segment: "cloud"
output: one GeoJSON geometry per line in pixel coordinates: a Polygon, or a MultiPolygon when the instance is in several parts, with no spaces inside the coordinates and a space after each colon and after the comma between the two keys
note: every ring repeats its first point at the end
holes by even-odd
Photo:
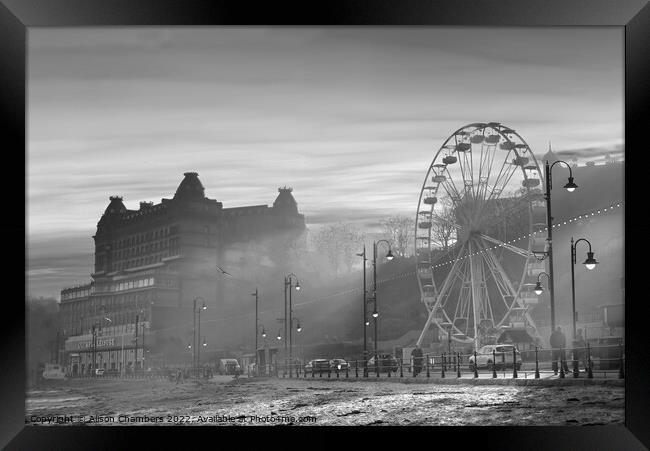
{"type": "Polygon", "coordinates": [[[609,148],[623,150],[623,42],[621,30],[604,29],[335,28],[135,28],[33,29],[29,30],[27,207],[30,250],[31,285],[48,276],[46,287],[57,274],[73,279],[92,263],[92,234],[111,194],[123,195],[128,208],[138,208],[139,200],[155,201],[172,196],[186,171],[198,171],[209,196],[229,206],[272,204],[279,186],[290,185],[309,225],[348,220],[372,228],[384,214],[414,214],[423,179],[439,147],[452,132],[467,123],[497,121],[517,129],[538,156],[545,153],[549,139],[560,152],[571,151],[583,159],[600,159],[609,148]],[[62,273],[37,272],[62,267],[62,273]],[[68,237],[54,244],[49,241],[60,235],[68,237]]]}

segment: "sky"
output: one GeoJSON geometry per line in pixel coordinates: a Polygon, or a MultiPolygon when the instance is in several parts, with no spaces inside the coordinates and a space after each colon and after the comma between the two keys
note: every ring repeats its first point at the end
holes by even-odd
{"type": "Polygon", "coordinates": [[[310,229],[333,222],[355,222],[361,229],[375,229],[378,221],[390,215],[414,215],[424,177],[437,150],[454,130],[473,122],[500,122],[516,130],[540,157],[552,142],[553,149],[580,162],[601,162],[606,154],[623,157],[623,28],[571,28],[355,27],[242,28],[238,27],[108,28],[32,28],[28,29],[27,270],[29,295],[58,297],[61,288],[89,281],[94,252],[92,236],[110,195],[123,195],[126,208],[137,209],[140,202],[172,197],[185,172],[197,171],[209,197],[224,203],[224,208],[272,203],[280,186],[290,186],[310,229]]]}

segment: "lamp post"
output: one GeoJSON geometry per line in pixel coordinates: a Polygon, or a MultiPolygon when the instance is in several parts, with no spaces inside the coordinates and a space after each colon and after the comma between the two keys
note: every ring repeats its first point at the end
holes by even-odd
{"type": "Polygon", "coordinates": [[[572,297],[572,304],[573,338],[575,341],[576,337],[576,324],[577,318],[576,318],[575,295],[575,281],[574,270],[577,259],[576,247],[579,242],[584,241],[589,245],[589,250],[587,253],[587,259],[583,263],[588,270],[593,270],[598,263],[593,256],[591,244],[587,239],[581,238],[574,242],[573,236],[571,239],[571,275],[572,297]]]}
{"type": "MultiPolygon", "coordinates": [[[[255,349],[256,358],[255,363],[256,361],[256,372],[258,376],[260,374],[259,363],[259,357],[257,347],[258,340],[257,335],[259,334],[259,330],[260,326],[262,329],[261,333],[263,339],[264,338],[265,339],[267,335],[264,326],[258,324],[256,328],[256,336],[255,340],[256,344],[256,351],[255,349]]],[[[266,344],[266,339],[265,342],[266,344]]]]}
{"type": "Polygon", "coordinates": [[[377,325],[379,313],[377,307],[377,273],[376,269],[377,259],[377,248],[380,243],[385,243],[388,247],[388,252],[386,256],[387,260],[390,261],[394,258],[391,250],[391,246],[390,241],[383,239],[373,242],[373,297],[374,309],[372,315],[374,319],[374,349],[375,361],[377,364],[378,358],[377,325]]]}
{"type": "MultiPolygon", "coordinates": [[[[299,291],[301,287],[298,278],[294,273],[289,273],[285,278],[285,331],[287,331],[288,339],[289,372],[289,377],[292,377],[292,329],[293,325],[292,314],[292,287],[299,291]],[[288,321],[286,315],[287,311],[287,307],[286,303],[287,299],[287,289],[288,291],[288,321]],[[294,286],[293,282],[293,278],[296,282],[294,286]]],[[[285,339],[285,357],[286,353],[287,343],[285,339]]]]}
{"type": "MultiPolygon", "coordinates": [[[[102,322],[96,322],[92,324],[92,364],[92,370],[91,377],[95,377],[96,369],[96,363],[97,341],[97,332],[101,330],[102,322]]],[[[112,323],[112,319],[104,317],[103,320],[106,320],[112,323]]]]}
{"type": "MultiPolygon", "coordinates": [[[[258,353],[258,334],[259,330],[258,311],[258,303],[259,299],[258,294],[258,290],[257,287],[254,293],[250,295],[255,297],[255,346],[254,350],[255,356],[255,363],[257,369],[259,364],[258,353]]],[[[262,331],[264,338],[266,335],[264,329],[262,327],[262,331]]]]}
{"type": "Polygon", "coordinates": [[[548,277],[549,281],[550,303],[551,311],[551,330],[555,330],[555,316],[554,293],[553,263],[552,244],[552,237],[553,219],[551,211],[552,168],[557,164],[562,162],[569,170],[568,183],[563,186],[569,192],[573,192],[577,187],[573,179],[571,166],[563,160],[558,160],[549,165],[548,159],[545,164],[545,177],[546,191],[545,195],[547,210],[547,240],[548,248],[545,252],[549,260],[549,273],[548,277]]]}
{"type": "Polygon", "coordinates": [[[366,327],[370,324],[367,317],[367,305],[368,301],[367,296],[366,268],[367,257],[366,256],[366,247],[364,242],[363,251],[364,252],[356,254],[357,256],[362,257],[363,261],[363,323],[363,350],[364,372],[364,377],[367,377],[367,359],[368,361],[367,352],[367,331],[366,327]]]}
{"type": "Polygon", "coordinates": [[[204,298],[198,296],[193,299],[193,318],[194,322],[192,347],[193,353],[193,359],[194,373],[197,378],[198,365],[200,364],[200,348],[198,343],[197,343],[200,337],[200,318],[201,310],[206,310],[207,308],[204,298]],[[202,299],[202,306],[197,310],[197,301],[202,299]],[[197,329],[197,312],[198,314],[198,332],[197,329]]]}

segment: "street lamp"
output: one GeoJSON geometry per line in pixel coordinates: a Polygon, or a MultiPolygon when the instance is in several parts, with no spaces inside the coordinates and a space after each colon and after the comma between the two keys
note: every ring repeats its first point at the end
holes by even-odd
{"type": "Polygon", "coordinates": [[[538,274],[538,277],[537,282],[535,286],[534,291],[536,295],[540,295],[542,294],[544,290],[542,286],[541,285],[540,277],[545,274],[550,281],[549,273],[548,275],[546,272],[542,272],[538,274]]]}
{"type": "Polygon", "coordinates": [[[196,353],[193,352],[193,362],[195,378],[197,375],[198,367],[200,364],[200,347],[197,343],[200,337],[200,328],[201,324],[200,319],[201,311],[208,309],[204,298],[198,296],[193,299],[193,319],[194,323],[193,332],[193,345],[196,349],[196,353]],[[202,304],[197,311],[197,301],[202,300],[202,304]],[[198,332],[197,329],[197,312],[198,314],[198,332]]]}
{"type": "Polygon", "coordinates": [[[393,256],[391,248],[391,244],[387,239],[383,239],[373,242],[373,294],[374,310],[372,314],[374,321],[374,349],[375,361],[377,362],[378,343],[377,334],[377,319],[379,315],[377,307],[377,273],[376,269],[377,261],[377,248],[379,244],[384,243],[388,246],[388,252],[386,256],[387,260],[390,261],[393,259],[393,256]]]}
{"type": "MultiPolygon", "coordinates": [[[[289,350],[288,354],[289,358],[289,377],[292,377],[292,371],[291,366],[292,360],[292,328],[293,324],[292,315],[292,292],[291,288],[295,288],[298,292],[300,289],[300,284],[298,278],[294,273],[289,273],[285,278],[285,330],[288,330],[288,346],[289,350]],[[287,318],[287,289],[288,291],[288,321],[287,318]],[[295,286],[293,283],[293,279],[295,279],[295,286]]],[[[285,357],[286,355],[287,341],[285,341],[285,357]]]]}
{"type": "Polygon", "coordinates": [[[577,259],[577,255],[576,248],[578,243],[582,241],[586,242],[589,246],[589,250],[587,253],[587,259],[583,263],[588,270],[593,270],[598,263],[593,256],[595,254],[592,250],[591,244],[586,238],[581,238],[574,242],[573,236],[571,239],[571,275],[572,297],[572,310],[573,332],[573,339],[576,340],[576,323],[575,292],[575,281],[574,270],[577,259]]]}
{"type": "MultiPolygon", "coordinates": [[[[255,356],[255,363],[257,369],[259,367],[258,346],[258,334],[260,325],[258,319],[258,303],[259,301],[258,290],[256,287],[256,291],[250,295],[255,297],[255,350],[254,348],[255,356]]],[[[266,334],[263,326],[262,328],[262,335],[265,339],[266,334]]]]}
{"type": "Polygon", "coordinates": [[[546,191],[545,196],[547,207],[547,238],[548,250],[544,253],[548,256],[549,262],[549,274],[548,276],[549,282],[551,316],[551,331],[555,330],[555,315],[554,292],[553,264],[552,245],[552,237],[553,219],[551,211],[552,168],[557,164],[562,162],[569,170],[568,184],[567,182],[563,187],[569,192],[573,192],[577,187],[572,176],[572,169],[569,164],[562,160],[558,160],[549,165],[548,159],[545,164],[545,177],[546,191]]]}
{"type": "Polygon", "coordinates": [[[370,323],[367,317],[367,305],[368,301],[367,296],[366,268],[367,260],[365,242],[363,248],[363,253],[357,253],[356,256],[362,257],[363,261],[363,316],[364,320],[363,335],[363,349],[364,371],[364,377],[367,377],[367,333],[366,326],[369,326],[370,323]]]}
{"type": "Polygon", "coordinates": [[[92,355],[92,370],[91,377],[95,377],[96,369],[96,364],[97,342],[97,334],[101,329],[103,323],[102,321],[107,320],[112,323],[112,320],[104,316],[103,320],[92,324],[92,350],[93,348],[92,355]]]}

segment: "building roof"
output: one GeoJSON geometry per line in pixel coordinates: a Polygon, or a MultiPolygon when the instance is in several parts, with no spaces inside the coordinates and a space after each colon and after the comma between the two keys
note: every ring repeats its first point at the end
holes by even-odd
{"type": "Polygon", "coordinates": [[[201,201],[205,199],[205,190],[201,182],[198,177],[198,173],[194,172],[184,172],[184,178],[178,187],[174,196],[174,200],[189,201],[201,201]]]}
{"type": "Polygon", "coordinates": [[[285,213],[296,215],[298,214],[297,202],[295,200],[292,194],[292,188],[287,188],[286,186],[282,188],[278,188],[279,194],[273,204],[273,209],[280,212],[285,213]]]}
{"type": "Polygon", "coordinates": [[[120,196],[110,196],[109,198],[110,202],[105,211],[104,214],[120,214],[128,211],[123,203],[123,198],[120,196]]]}
{"type": "Polygon", "coordinates": [[[556,154],[552,151],[551,147],[551,143],[549,141],[549,147],[547,153],[542,157],[542,161],[547,161],[550,163],[552,163],[559,160],[559,159],[556,154]]]}

